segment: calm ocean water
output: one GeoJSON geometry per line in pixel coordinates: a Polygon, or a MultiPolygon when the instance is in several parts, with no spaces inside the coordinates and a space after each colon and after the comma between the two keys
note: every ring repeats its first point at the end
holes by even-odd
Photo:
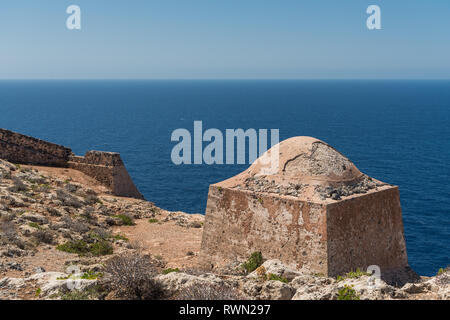
{"type": "Polygon", "coordinates": [[[398,185],[400,189],[408,253],[411,266],[420,274],[431,275],[450,262],[450,83],[446,81],[2,81],[0,85],[0,127],[34,136],[71,147],[78,155],[92,149],[120,152],[134,181],[147,199],[166,209],[204,213],[209,185],[235,175],[248,167],[241,165],[202,165],[176,166],[171,163],[170,154],[174,144],[170,140],[172,130],[186,127],[192,132],[193,120],[202,120],[204,129],[213,128],[224,130],[228,128],[280,128],[280,139],[301,135],[314,136],[327,142],[349,157],[361,171],[383,181],[398,185]]]}

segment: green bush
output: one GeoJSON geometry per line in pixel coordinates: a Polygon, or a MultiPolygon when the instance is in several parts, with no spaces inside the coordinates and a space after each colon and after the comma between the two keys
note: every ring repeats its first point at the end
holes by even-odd
{"type": "Polygon", "coordinates": [[[355,290],[351,287],[346,285],[345,287],[338,290],[338,295],[337,300],[360,300],[360,298],[355,290]]]}
{"type": "Polygon", "coordinates": [[[88,253],[89,253],[89,248],[88,244],[84,241],[82,240],[79,240],[75,241],[68,241],[64,244],[58,245],[56,249],[62,251],[75,254],[84,255],[88,253]]]}
{"type": "Polygon", "coordinates": [[[102,277],[103,275],[104,274],[100,272],[98,273],[94,272],[90,270],[86,272],[81,276],[81,279],[91,280],[95,280],[102,277]]]}
{"type": "Polygon", "coordinates": [[[356,271],[351,271],[346,274],[342,276],[337,276],[336,281],[337,279],[337,282],[341,281],[345,279],[352,278],[354,279],[359,278],[365,275],[367,276],[371,276],[371,274],[366,272],[361,271],[360,268],[357,268],[356,271]]]}
{"type": "Polygon", "coordinates": [[[122,220],[122,221],[124,225],[131,226],[135,225],[134,221],[133,221],[132,217],[128,216],[130,215],[122,214],[120,214],[115,217],[120,218],[118,219],[122,220]]]}
{"type": "Polygon", "coordinates": [[[90,253],[95,256],[100,256],[109,255],[113,253],[113,248],[111,244],[107,241],[99,241],[92,244],[89,249],[90,253]]]}
{"type": "Polygon", "coordinates": [[[279,281],[284,283],[288,283],[288,280],[286,278],[279,276],[275,274],[270,273],[269,275],[268,273],[267,280],[272,280],[279,281]]]}
{"type": "Polygon", "coordinates": [[[440,268],[437,273],[437,275],[440,275],[445,273],[450,270],[450,269],[448,266],[447,268],[443,269],[445,268],[440,268]]]}
{"type": "Polygon", "coordinates": [[[28,225],[33,228],[40,229],[41,229],[40,225],[38,223],[34,222],[30,222],[28,225]]]}
{"type": "Polygon", "coordinates": [[[256,252],[252,253],[248,260],[243,264],[243,268],[248,272],[246,273],[250,273],[257,269],[258,267],[262,265],[263,261],[263,257],[261,252],[256,252]]]}
{"type": "Polygon", "coordinates": [[[89,254],[91,254],[95,256],[99,256],[108,255],[113,253],[113,247],[108,241],[102,240],[89,245],[83,240],[76,241],[69,241],[61,245],[57,245],[57,250],[80,255],[83,256],[89,254]]]}
{"type": "Polygon", "coordinates": [[[168,268],[162,271],[163,274],[168,274],[174,272],[180,272],[179,268],[168,268]]]}
{"type": "Polygon", "coordinates": [[[358,278],[365,275],[368,276],[372,275],[371,274],[366,272],[361,271],[358,267],[356,270],[357,271],[351,271],[348,273],[346,275],[347,278],[358,278]]]}
{"type": "Polygon", "coordinates": [[[128,241],[130,240],[126,237],[120,234],[117,234],[112,237],[112,238],[116,240],[121,240],[128,241]]]}
{"type": "Polygon", "coordinates": [[[147,221],[150,223],[158,223],[158,219],[154,218],[152,218],[147,221]]]}

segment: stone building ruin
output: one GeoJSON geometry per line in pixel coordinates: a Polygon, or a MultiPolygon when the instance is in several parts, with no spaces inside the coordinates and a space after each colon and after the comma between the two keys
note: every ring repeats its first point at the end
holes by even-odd
{"type": "Polygon", "coordinates": [[[257,161],[245,171],[229,179],[210,186],[200,256],[206,268],[219,268],[237,262],[244,262],[252,252],[260,251],[265,259],[278,259],[287,265],[308,273],[335,276],[360,268],[364,270],[371,265],[379,265],[382,273],[397,272],[408,268],[408,264],[398,187],[374,179],[360,172],[350,160],[326,143],[311,137],[294,137],[279,143],[279,168],[272,174],[260,175],[265,165],[257,161]]]}

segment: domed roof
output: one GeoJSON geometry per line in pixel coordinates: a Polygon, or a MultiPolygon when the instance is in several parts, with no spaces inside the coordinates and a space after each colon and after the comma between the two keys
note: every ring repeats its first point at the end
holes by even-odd
{"type": "Polygon", "coordinates": [[[311,196],[315,194],[323,199],[334,197],[330,193],[330,188],[338,193],[336,197],[340,199],[339,192],[348,195],[361,192],[353,190],[362,188],[363,192],[376,187],[379,182],[361,173],[358,169],[348,158],[326,143],[313,137],[300,136],[285,140],[270,149],[253,163],[248,169],[234,177],[217,184],[217,186],[242,189],[261,192],[273,192],[296,196],[307,195],[311,196]],[[278,161],[276,156],[277,152],[279,156],[278,161]]]}
{"type": "Polygon", "coordinates": [[[265,171],[268,176],[277,175],[286,177],[293,180],[325,182],[349,182],[361,177],[362,174],[351,161],[335,149],[321,140],[310,137],[301,136],[291,138],[283,141],[275,146],[254,162],[248,170],[248,174],[252,175],[264,174],[265,171]],[[279,153],[279,163],[273,167],[273,162],[268,161],[277,148],[279,153]]]}

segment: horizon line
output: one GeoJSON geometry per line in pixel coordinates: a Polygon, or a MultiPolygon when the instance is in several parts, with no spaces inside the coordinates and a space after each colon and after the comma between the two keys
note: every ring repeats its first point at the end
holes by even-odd
{"type": "Polygon", "coordinates": [[[448,78],[0,78],[0,81],[450,81],[450,77],[448,78]]]}

